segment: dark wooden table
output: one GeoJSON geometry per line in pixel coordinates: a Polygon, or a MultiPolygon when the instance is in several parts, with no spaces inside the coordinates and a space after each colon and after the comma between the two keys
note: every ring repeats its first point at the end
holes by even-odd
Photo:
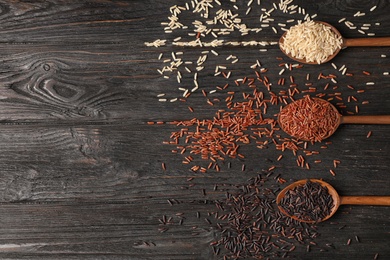
{"type": "MultiPolygon", "coordinates": [[[[255,140],[240,146],[239,152],[246,157],[224,158],[204,173],[190,169],[197,165],[207,168],[210,162],[188,152],[182,154],[176,146],[162,143],[170,141],[170,134],[184,127],[167,123],[177,120],[212,119],[219,109],[227,109],[225,99],[234,91],[238,101],[243,94],[252,91],[247,86],[235,84],[234,80],[257,76],[252,67],[258,59],[272,84],[271,89],[276,95],[291,88],[290,75],[301,92],[294,98],[321,93],[334,104],[341,104],[341,114],[355,114],[357,105],[360,115],[390,114],[390,59],[390,47],[358,47],[345,49],[332,61],[337,67],[337,71],[330,63],[286,70],[279,75],[284,63],[296,64],[282,55],[277,45],[257,46],[244,46],[243,42],[276,42],[283,32],[280,27],[290,19],[296,20],[286,24],[286,29],[307,14],[335,25],[345,37],[390,36],[389,1],[294,1],[297,13],[274,11],[271,1],[226,3],[222,7],[212,1],[209,18],[201,17],[188,0],[189,11],[184,9],[177,17],[185,27],[166,33],[164,28],[174,4],[186,8],[184,1],[97,1],[0,1],[0,118],[1,126],[0,259],[221,259],[230,252],[209,245],[221,237],[215,201],[224,201],[227,191],[234,194],[259,174],[267,175],[272,172],[263,188],[278,186],[282,188],[292,181],[307,178],[322,178],[334,185],[341,195],[390,195],[389,161],[390,145],[390,127],[385,125],[342,125],[334,136],[323,142],[311,145],[306,149],[320,151],[317,155],[304,157],[310,168],[298,166],[291,151],[277,151],[271,140],[265,149],[258,149],[255,140]],[[240,14],[236,24],[246,24],[248,28],[263,28],[243,35],[237,30],[225,35],[193,35],[195,19],[204,24],[221,8],[240,14]],[[177,70],[160,74],[157,70],[170,65],[172,52],[193,64],[181,63],[182,83],[177,82],[177,70]],[[206,42],[215,39],[223,40],[223,47],[181,47],[173,43],[194,41],[197,36],[206,42]],[[269,27],[261,27],[260,15],[270,13],[269,27]],[[158,48],[145,45],[158,39],[167,41],[158,48]],[[316,79],[320,73],[337,75],[335,79],[316,79]],[[193,92],[196,66],[200,66],[196,80],[200,88],[193,92]],[[189,89],[191,96],[181,101],[184,91],[178,88],[189,89]],[[226,74],[214,76],[216,66],[226,74]],[[207,55],[207,61],[196,63],[201,55],[207,55]],[[339,70],[345,63],[349,77],[339,70]],[[191,154],[193,159],[189,164],[181,163],[191,154]],[[281,76],[286,79],[285,86],[277,84],[281,76]],[[352,22],[356,28],[349,29],[345,21],[352,22]],[[231,46],[227,42],[239,42],[241,46],[231,46]],[[312,87],[314,92],[306,92],[312,87]]],[[[317,225],[319,234],[307,253],[307,245],[298,245],[286,256],[299,259],[390,259],[390,208],[377,206],[342,206],[331,220],[317,225]]],[[[269,106],[267,116],[274,119],[281,103],[269,106]]],[[[265,85],[258,83],[257,87],[269,95],[265,85]]],[[[224,28],[220,23],[213,28],[224,28]]]]}

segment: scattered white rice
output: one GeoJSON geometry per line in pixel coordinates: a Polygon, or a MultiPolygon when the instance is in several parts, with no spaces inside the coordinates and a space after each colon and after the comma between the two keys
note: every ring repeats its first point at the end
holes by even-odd
{"type": "Polygon", "coordinates": [[[151,42],[145,42],[145,45],[149,47],[160,47],[166,45],[166,40],[156,39],[155,41],[151,42]]]}
{"type": "MultiPolygon", "coordinates": [[[[279,42],[257,41],[248,39],[235,41],[228,41],[229,37],[221,37],[238,31],[242,36],[261,32],[278,34],[285,31],[290,32],[287,26],[295,23],[308,25],[318,14],[307,13],[305,9],[293,3],[293,0],[275,0],[271,7],[261,8],[260,23],[255,27],[250,27],[245,24],[243,15],[254,15],[255,7],[257,11],[262,2],[261,0],[247,0],[245,4],[241,4],[236,0],[227,0],[232,3],[238,3],[227,10],[222,7],[221,0],[192,0],[180,5],[174,5],[169,9],[170,13],[167,21],[161,23],[162,27],[167,34],[175,32],[175,34],[167,35],[168,40],[158,39],[152,42],[144,42],[145,46],[152,47],[162,47],[168,44],[174,47],[193,47],[201,49],[198,60],[184,60],[182,51],[167,53],[159,53],[158,59],[164,64],[157,72],[165,79],[176,79],[179,85],[187,85],[187,77],[182,76],[182,73],[191,74],[193,78],[193,86],[181,87],[179,95],[187,98],[193,92],[201,88],[198,82],[198,72],[202,73],[203,69],[210,65],[208,59],[208,53],[210,59],[217,59],[211,56],[224,56],[212,48],[223,46],[258,46],[260,52],[266,52],[269,45],[277,45],[279,42]],[[199,16],[199,20],[193,20],[192,24],[184,24],[180,14],[191,12],[199,16]],[[287,18],[283,21],[278,19],[280,14],[272,18],[272,12],[282,12],[287,15],[298,13],[297,19],[287,18]],[[186,33],[181,35],[176,32],[183,29],[186,33]],[[194,26],[194,30],[186,30],[194,26]],[[214,8],[215,12],[210,10],[214,8]]],[[[304,41],[296,42],[297,46],[295,50],[296,55],[302,55],[302,52],[307,52],[305,57],[308,62],[312,56],[315,62],[319,63],[337,50],[337,46],[342,44],[340,39],[336,39],[336,44],[328,45],[332,38],[336,36],[327,31],[319,33],[318,29],[322,30],[325,28],[318,28],[313,31],[306,32],[306,35],[312,35],[306,41],[312,41],[311,45],[304,41]],[[313,37],[317,34],[323,34],[320,39],[313,37]]],[[[344,23],[349,29],[360,30],[359,32],[368,36],[375,36],[369,30],[373,24],[377,27],[380,23],[368,23],[355,25],[346,18],[341,18],[338,23],[344,23]]],[[[225,78],[231,77],[231,71],[227,70],[226,66],[216,65],[215,75],[223,74],[225,78]]],[[[159,102],[175,102],[178,98],[167,98],[163,92],[157,95],[159,102]]],[[[287,64],[280,70],[279,75],[284,74],[287,70],[299,66],[299,64],[287,64]]],[[[375,10],[378,6],[372,6],[366,13],[359,11],[355,13],[353,17],[359,17],[375,10]]],[[[241,63],[236,56],[230,55],[228,64],[241,63]]],[[[344,75],[348,69],[344,66],[340,67],[332,63],[333,68],[340,71],[344,75]]],[[[257,60],[250,68],[263,70],[262,64],[257,60]]],[[[390,75],[387,70],[382,75],[390,75]]],[[[383,53],[382,58],[387,57],[383,53]]],[[[373,83],[367,82],[367,86],[373,83]]],[[[338,81],[332,79],[334,83],[338,81]]],[[[213,90],[209,93],[217,92],[213,90]]]]}
{"type": "Polygon", "coordinates": [[[346,17],[342,18],[337,22],[341,23],[345,21],[347,19],[345,18],[346,17]]]}

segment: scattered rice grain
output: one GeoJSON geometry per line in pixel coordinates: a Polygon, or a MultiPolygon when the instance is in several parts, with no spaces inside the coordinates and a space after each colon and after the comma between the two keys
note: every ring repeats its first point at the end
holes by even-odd
{"type": "Polygon", "coordinates": [[[216,56],[220,55],[214,50],[210,50],[212,51],[210,52],[216,56]]]}

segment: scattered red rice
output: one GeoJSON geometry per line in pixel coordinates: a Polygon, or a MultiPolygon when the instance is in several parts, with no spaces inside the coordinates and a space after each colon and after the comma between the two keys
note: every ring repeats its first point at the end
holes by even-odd
{"type": "MultiPolygon", "coordinates": [[[[195,172],[203,172],[207,170],[221,171],[219,163],[229,158],[245,159],[245,155],[238,152],[241,146],[253,143],[260,149],[266,149],[271,145],[283,152],[290,149],[295,157],[302,156],[297,161],[297,165],[302,168],[310,169],[310,164],[303,156],[318,155],[319,151],[311,151],[306,147],[313,142],[323,140],[321,136],[307,142],[302,142],[302,138],[287,138],[282,134],[273,114],[267,113],[270,108],[274,110],[281,104],[288,105],[292,100],[293,104],[297,96],[303,93],[310,93],[314,97],[304,96],[311,101],[320,99],[330,101],[336,101],[335,105],[346,114],[354,114],[360,111],[356,103],[367,104],[369,101],[361,101],[353,95],[344,97],[340,86],[338,92],[334,92],[339,86],[330,81],[341,75],[319,73],[317,81],[324,83],[323,92],[318,92],[321,88],[317,83],[311,82],[301,83],[299,78],[295,79],[293,75],[287,75],[283,77],[274,79],[266,74],[269,69],[257,64],[253,67],[255,75],[231,80],[236,84],[231,85],[227,83],[222,87],[216,86],[212,93],[217,91],[226,94],[226,98],[211,98],[208,91],[201,90],[209,106],[219,107],[221,101],[226,103],[226,109],[219,109],[211,119],[202,119],[194,118],[189,120],[166,122],[165,123],[176,125],[182,129],[172,133],[170,141],[162,142],[166,144],[176,145],[178,149],[173,149],[171,153],[181,153],[185,158],[188,153],[208,161],[203,170],[200,165],[190,169],[195,172]],[[271,88],[277,81],[279,86],[286,83],[287,88],[274,93],[271,88]],[[250,91],[241,90],[243,86],[249,87],[250,91]],[[303,83],[306,89],[298,89],[303,83]],[[224,91],[228,86],[230,90],[224,91]]],[[[292,70],[303,68],[302,64],[292,64],[283,62],[283,58],[276,58],[281,61],[278,72],[282,66],[291,69],[285,73],[288,73],[292,70]]],[[[184,158],[182,163],[193,166],[194,161],[184,158]]],[[[316,81],[315,76],[311,77],[306,74],[305,80],[316,81]]],[[[147,124],[165,124],[161,121],[147,122],[147,124]]],[[[178,100],[185,102],[189,96],[189,91],[186,96],[178,100]]],[[[358,93],[364,93],[364,88],[354,90],[358,93]]],[[[317,164],[322,160],[314,160],[309,162],[317,164]]],[[[191,113],[194,109],[192,107],[186,106],[191,113]]],[[[351,85],[345,85],[350,89],[356,89],[351,85]]],[[[281,156],[276,160],[282,160],[281,156]]],[[[331,144],[326,141],[326,145],[331,144]]]]}

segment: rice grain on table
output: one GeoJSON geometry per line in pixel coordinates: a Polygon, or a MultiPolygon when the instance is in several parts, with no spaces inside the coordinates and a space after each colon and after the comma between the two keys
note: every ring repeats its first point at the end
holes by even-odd
{"type": "Polygon", "coordinates": [[[345,21],[346,20],[345,16],[344,18],[342,18],[337,22],[340,23],[341,23],[345,21]]]}

